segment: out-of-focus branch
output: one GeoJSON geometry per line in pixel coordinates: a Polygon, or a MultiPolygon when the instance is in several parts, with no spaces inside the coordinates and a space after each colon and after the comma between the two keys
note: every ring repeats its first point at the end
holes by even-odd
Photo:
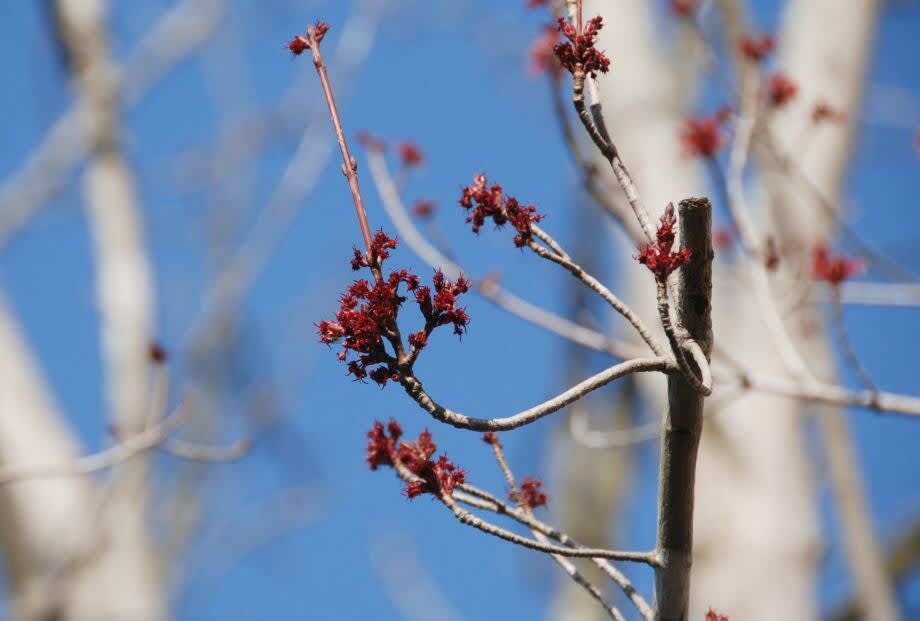
{"type": "MultiPolygon", "coordinates": [[[[826,12],[835,10],[834,0],[793,0],[786,8],[781,39],[780,62],[800,86],[796,100],[781,113],[773,115],[767,130],[767,142],[775,142],[778,153],[796,153],[795,174],[814,189],[810,201],[797,194],[797,187],[784,176],[767,176],[772,224],[786,247],[810,247],[816,240],[829,238],[840,221],[837,198],[845,178],[849,156],[856,138],[854,112],[859,108],[882,0],[860,0],[851,2],[843,19],[836,20],[833,30],[826,29],[826,12]],[[826,101],[849,114],[847,120],[835,131],[826,131],[812,135],[808,151],[796,152],[796,140],[812,121],[811,111],[819,101],[826,101]]],[[[864,613],[869,621],[895,621],[901,618],[897,601],[883,568],[882,555],[862,487],[860,467],[845,421],[838,412],[821,411],[819,417],[843,534],[842,538],[864,613]]],[[[826,342],[816,336],[797,339],[797,346],[818,373],[828,356],[826,342]]],[[[805,259],[790,257],[789,268],[796,269],[805,259]]],[[[832,374],[829,363],[825,362],[823,373],[832,374]]]]}
{"type": "Polygon", "coordinates": [[[370,555],[371,562],[386,593],[402,614],[406,621],[428,621],[431,617],[432,611],[437,611],[438,618],[443,621],[463,621],[463,617],[448,600],[436,582],[422,566],[415,549],[414,541],[407,535],[392,534],[381,538],[371,546],[370,555]]]}
{"type": "MultiPolygon", "coordinates": [[[[88,101],[80,98],[51,128],[20,169],[0,187],[0,247],[10,239],[59,188],[68,175],[91,150],[93,138],[87,127],[93,123],[94,114],[88,101]]],[[[121,67],[109,66],[108,77],[113,94],[121,104],[129,106],[137,104],[148,91],[174,67],[210,37],[220,20],[226,0],[183,0],[161,17],[121,67]]]]}
{"type": "MultiPolygon", "coordinates": [[[[107,3],[103,0],[56,0],[54,5],[58,31],[85,115],[83,132],[90,157],[85,174],[83,191],[95,259],[96,288],[105,375],[105,391],[111,423],[126,440],[145,431],[150,390],[149,345],[152,341],[154,302],[153,281],[143,231],[142,217],[134,176],[127,164],[119,141],[119,109],[114,77],[114,65],[109,56],[106,22],[107,3]]],[[[114,563],[135,577],[129,590],[136,618],[154,620],[166,617],[163,585],[156,566],[156,554],[147,523],[149,492],[147,486],[148,468],[142,452],[122,464],[113,474],[112,485],[99,517],[98,532],[106,534],[114,563]]],[[[102,608],[97,616],[106,618],[102,608]]]]}
{"type": "Polygon", "coordinates": [[[119,465],[162,444],[171,433],[175,431],[187,420],[190,410],[186,405],[174,413],[138,434],[133,435],[105,450],[70,461],[50,465],[9,467],[0,470],[0,485],[4,485],[42,479],[77,477],[94,473],[119,465]]]}
{"type": "MultiPolygon", "coordinates": [[[[2,541],[5,570],[9,577],[11,612],[16,618],[31,621],[45,619],[59,611],[73,611],[46,575],[47,566],[52,563],[69,566],[86,553],[87,533],[92,533],[92,512],[95,490],[85,476],[66,479],[30,481],[26,484],[0,487],[0,537],[2,541]]],[[[69,462],[77,458],[79,451],[76,438],[61,415],[5,299],[0,297],[0,393],[0,465],[3,469],[26,470],[39,466],[42,460],[69,462]]]]}
{"type": "MultiPolygon", "coordinates": [[[[900,582],[913,572],[920,564],[920,519],[916,518],[901,531],[900,531],[887,548],[884,561],[886,573],[893,584],[900,582]]],[[[825,621],[860,621],[864,616],[858,599],[854,597],[851,601],[847,602],[828,616],[825,621]]]]}

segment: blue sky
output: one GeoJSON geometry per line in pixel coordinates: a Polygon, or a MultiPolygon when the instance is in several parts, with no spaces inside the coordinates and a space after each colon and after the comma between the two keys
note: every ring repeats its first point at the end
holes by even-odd
{"type": "MultiPolygon", "coordinates": [[[[479,436],[434,425],[396,389],[354,384],[331,352],[316,344],[312,324],[333,314],[339,291],[354,277],[347,263],[358,232],[346,186],[334,157],[244,304],[241,373],[250,381],[272,380],[285,421],[245,462],[211,469],[208,527],[244,512],[292,485],[308,484],[309,526],[281,533],[228,568],[209,563],[176,601],[176,618],[190,620],[399,618],[372,559],[394,541],[409,547],[449,602],[467,619],[544,618],[555,573],[553,563],[460,526],[441,506],[424,498],[408,503],[389,472],[369,472],[363,461],[364,435],[374,418],[398,416],[410,436],[426,427],[477,485],[502,490],[500,476],[479,436]]],[[[546,84],[525,72],[527,48],[542,19],[523,10],[524,1],[508,2],[409,2],[386,15],[368,61],[352,77],[352,94],[340,103],[347,131],[368,130],[389,141],[411,138],[421,145],[428,162],[410,184],[406,196],[432,198],[441,205],[436,220],[474,276],[498,269],[508,289],[557,312],[569,311],[563,274],[512,248],[508,235],[485,230],[478,238],[470,234],[454,202],[473,174],[482,171],[547,214],[546,228],[570,245],[574,174],[554,124],[546,84]]],[[[224,31],[201,56],[183,63],[124,119],[124,143],[139,180],[158,293],[158,334],[166,346],[177,351],[200,303],[210,268],[200,244],[213,194],[200,190],[201,174],[179,155],[212,151],[221,127],[274,105],[296,77],[306,75],[300,100],[304,108],[322,103],[310,62],[289,61],[281,45],[316,16],[333,24],[326,46],[334,45],[352,2],[235,1],[224,31]]],[[[91,255],[77,174],[0,253],[0,281],[28,334],[58,399],[89,451],[107,442],[91,255]]],[[[918,161],[910,129],[880,121],[878,94],[905,88],[908,123],[920,128],[920,76],[910,60],[918,55],[920,11],[894,7],[885,12],[871,75],[870,113],[860,123],[860,139],[846,194],[855,207],[851,224],[869,240],[918,271],[916,200],[918,161]]],[[[429,391],[457,410],[487,416],[515,412],[561,389],[563,343],[472,296],[466,301],[473,320],[464,339],[438,333],[417,368],[429,391]]],[[[4,91],[0,179],[9,176],[73,100],[38,1],[9,0],[0,30],[4,91]]],[[[850,413],[865,468],[874,516],[884,536],[920,509],[917,484],[919,425],[904,418],[850,413]]],[[[891,390],[918,393],[918,365],[905,346],[920,339],[917,310],[860,308],[845,314],[855,346],[867,368],[891,390]]],[[[275,138],[262,155],[237,172],[223,191],[240,202],[225,220],[244,232],[267,200],[300,137],[296,130],[275,138]]],[[[625,522],[638,537],[621,542],[634,548],[652,545],[655,449],[640,453],[634,505],[625,522]]],[[[113,48],[122,58],[170,3],[164,0],[113,3],[113,48]]],[[[518,474],[544,475],[550,419],[504,437],[510,459],[518,474]]],[[[846,591],[848,585],[838,545],[829,550],[820,594],[826,606],[846,591]]],[[[362,178],[371,226],[391,229],[366,174],[362,178]]],[[[758,30],[768,30],[778,21],[777,2],[755,2],[758,30]]],[[[431,273],[407,248],[399,249],[390,263],[431,273]]],[[[177,386],[190,365],[180,356],[173,369],[177,386]]],[[[920,583],[904,595],[920,610],[920,583]]],[[[239,413],[229,404],[228,427],[239,427],[239,413]]],[[[649,592],[648,574],[638,572],[639,589],[649,592]]],[[[827,514],[829,541],[839,533],[827,514]]],[[[333,139],[326,125],[314,140],[333,139]]]]}

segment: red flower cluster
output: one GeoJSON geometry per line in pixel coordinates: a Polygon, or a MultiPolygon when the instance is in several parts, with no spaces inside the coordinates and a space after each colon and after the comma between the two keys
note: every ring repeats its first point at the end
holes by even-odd
{"type": "Polygon", "coordinates": [[[771,105],[776,108],[782,107],[790,101],[796,96],[798,89],[797,85],[783,73],[776,73],[771,76],[768,85],[768,99],[771,105]]]}
{"type": "Polygon", "coordinates": [[[527,7],[529,9],[534,9],[548,4],[550,0],[528,0],[527,7]]]}
{"type": "Polygon", "coordinates": [[[775,41],[773,36],[768,34],[758,36],[754,35],[746,35],[742,37],[739,43],[739,49],[746,58],[753,62],[761,62],[775,49],[775,41]]]}
{"type": "Polygon", "coordinates": [[[558,64],[555,63],[555,47],[559,41],[559,30],[555,26],[547,25],[542,33],[536,37],[530,47],[529,56],[528,73],[531,75],[539,75],[552,68],[554,76],[558,70],[558,64]]]}
{"type": "MultiPolygon", "coordinates": [[[[310,49],[310,43],[307,37],[298,34],[288,43],[286,47],[294,56],[298,56],[308,49],[310,49]]],[[[328,23],[317,21],[314,27],[314,36],[317,42],[321,42],[330,27],[328,23]]]]}
{"type": "Polygon", "coordinates": [[[463,483],[465,479],[465,473],[454,464],[443,454],[435,461],[431,459],[438,448],[427,430],[420,433],[416,442],[399,441],[404,431],[394,418],[386,426],[377,420],[367,435],[369,439],[366,458],[371,470],[376,470],[381,466],[394,467],[397,463],[419,478],[408,483],[403,491],[409,499],[428,493],[437,497],[450,496],[456,486],[463,483]]]}
{"type": "Polygon", "coordinates": [[[822,242],[816,245],[814,249],[812,263],[812,271],[814,276],[833,285],[837,285],[849,278],[862,274],[866,270],[863,261],[856,259],[850,259],[841,255],[831,255],[826,244],[822,242]]]}
{"type": "Polygon", "coordinates": [[[582,32],[578,33],[574,24],[562,17],[558,17],[558,29],[569,41],[556,44],[553,49],[562,66],[574,75],[578,66],[584,73],[596,78],[598,71],[605,73],[609,70],[610,60],[601,52],[594,48],[598,34],[603,25],[601,16],[596,16],[588,21],[582,32]]]}
{"type": "Polygon", "coordinates": [[[670,0],[670,5],[672,14],[678,17],[685,18],[691,17],[696,11],[697,0],[670,0]]]}
{"type": "Polygon", "coordinates": [[[705,621],[728,621],[728,617],[724,615],[719,614],[713,610],[709,609],[705,617],[705,621]]]}
{"type": "Polygon", "coordinates": [[[537,507],[546,505],[548,498],[546,494],[541,490],[542,484],[542,480],[530,477],[525,477],[521,484],[520,497],[515,499],[511,493],[509,496],[512,500],[517,500],[524,506],[532,510],[537,507]]]}
{"type": "Polygon", "coordinates": [[[419,166],[424,163],[424,157],[421,151],[416,144],[407,141],[400,144],[398,148],[399,157],[404,167],[414,167],[419,166]]]}
{"type": "MultiPolygon", "coordinates": [[[[423,349],[432,330],[440,325],[453,324],[455,333],[461,334],[469,320],[464,308],[456,308],[456,297],[468,290],[468,282],[461,277],[454,284],[446,280],[440,271],[435,274],[433,279],[436,295],[432,301],[429,287],[419,285],[419,277],[406,269],[391,272],[386,278],[375,279],[373,286],[364,278],[353,282],[341,298],[335,321],[321,321],[317,326],[321,342],[330,345],[343,338],[342,350],[337,357],[345,363],[350,350],[359,357],[347,363],[348,372],[360,381],[368,377],[383,387],[396,373],[396,359],[387,353],[383,339],[396,339],[398,311],[407,298],[399,294],[399,286],[404,283],[407,290],[413,292],[425,319],[425,328],[409,337],[409,342],[417,349],[423,349]],[[373,365],[381,365],[369,371],[373,365]]],[[[362,267],[379,270],[397,243],[380,230],[375,236],[368,255],[355,250],[352,266],[356,271],[362,267]]]]}
{"type": "Polygon", "coordinates": [[[475,175],[473,184],[463,189],[459,203],[464,209],[473,211],[466,217],[466,222],[471,222],[473,232],[478,234],[487,218],[491,218],[497,227],[510,223],[518,233],[514,238],[514,244],[518,247],[523,247],[531,238],[531,223],[541,221],[543,216],[537,213],[534,205],[524,206],[515,198],[503,195],[503,187],[497,183],[487,188],[487,181],[485,175],[475,175]]]}
{"type": "Polygon", "coordinates": [[[424,329],[409,336],[409,343],[418,349],[423,348],[427,343],[427,337],[435,327],[453,323],[455,335],[462,335],[470,319],[464,308],[456,307],[457,297],[469,291],[469,283],[463,276],[459,276],[455,282],[446,279],[442,271],[437,270],[432,279],[435,294],[432,299],[430,288],[426,286],[418,287],[415,291],[416,300],[426,321],[424,329]]]}
{"type": "Polygon", "coordinates": [[[636,259],[654,273],[657,281],[664,283],[669,275],[679,267],[689,262],[691,254],[689,249],[681,249],[676,252],[671,251],[677,235],[674,229],[676,218],[673,204],[669,204],[666,208],[657,231],[657,238],[656,243],[642,246],[636,259]]]}
{"type": "Polygon", "coordinates": [[[688,157],[702,157],[713,158],[725,144],[725,138],[722,131],[723,114],[713,116],[692,117],[685,120],[680,132],[679,137],[683,147],[683,156],[688,157]]]}
{"type": "Polygon", "coordinates": [[[434,201],[428,200],[417,200],[412,209],[413,215],[419,218],[424,219],[430,218],[433,214],[435,210],[435,205],[434,201]]]}

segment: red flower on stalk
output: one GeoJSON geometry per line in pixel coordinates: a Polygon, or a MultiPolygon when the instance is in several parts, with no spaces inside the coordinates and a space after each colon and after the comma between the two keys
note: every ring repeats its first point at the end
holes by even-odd
{"type": "Polygon", "coordinates": [[[722,149],[725,143],[725,138],[722,131],[722,123],[725,115],[718,114],[713,116],[692,117],[685,120],[678,137],[683,146],[683,156],[688,157],[703,157],[712,158],[722,149]]]}
{"type": "MultiPolygon", "coordinates": [[[[286,46],[293,56],[298,56],[311,47],[309,38],[299,34],[294,36],[286,46]]],[[[313,27],[313,35],[318,43],[321,42],[330,27],[328,23],[317,21],[313,27]]]]}
{"type": "MultiPolygon", "coordinates": [[[[519,502],[524,506],[532,510],[537,507],[546,505],[548,498],[546,494],[541,490],[542,484],[542,480],[530,477],[527,477],[522,481],[521,486],[519,502]]],[[[513,500],[519,500],[511,494],[508,496],[513,500]]]]}
{"type": "Polygon", "coordinates": [[[553,49],[562,66],[574,75],[579,66],[584,74],[597,78],[597,72],[606,73],[609,69],[610,62],[609,58],[595,48],[596,39],[603,24],[602,16],[596,16],[588,21],[582,32],[578,33],[575,25],[570,21],[562,17],[558,17],[558,30],[569,40],[555,45],[553,49]]]}
{"type": "Polygon", "coordinates": [[[785,105],[795,97],[798,91],[797,85],[783,73],[775,73],[770,78],[768,84],[768,99],[771,105],[775,108],[779,108],[785,105]]]}
{"type": "Polygon", "coordinates": [[[665,212],[661,219],[656,235],[656,243],[642,246],[636,259],[653,273],[658,282],[664,283],[673,271],[689,262],[692,252],[688,249],[680,249],[676,252],[671,251],[676,239],[676,232],[674,228],[676,219],[673,202],[666,207],[665,212]]]}
{"type": "Polygon", "coordinates": [[[404,167],[417,167],[424,163],[425,159],[421,151],[416,144],[409,141],[405,141],[399,145],[398,149],[399,157],[404,167]]]}
{"type": "Polygon", "coordinates": [[[399,369],[396,357],[388,352],[385,345],[388,340],[395,349],[398,344],[398,312],[407,298],[399,293],[403,284],[407,292],[412,292],[425,320],[424,327],[409,337],[409,343],[417,352],[425,347],[432,331],[442,325],[453,324],[455,334],[461,335],[470,319],[465,310],[457,307],[457,298],[469,289],[468,282],[461,276],[454,282],[447,280],[440,271],[434,274],[433,283],[436,294],[432,300],[430,288],[420,285],[419,277],[406,269],[391,271],[385,279],[382,275],[382,264],[398,243],[380,230],[375,236],[367,255],[355,248],[352,269],[369,268],[375,275],[372,284],[364,278],[354,281],[342,296],[334,321],[322,321],[317,325],[320,341],[328,346],[342,340],[342,349],[338,356],[340,361],[346,362],[350,352],[358,357],[347,362],[348,373],[358,380],[370,379],[384,387],[389,380],[399,378],[399,369]]]}
{"type": "Polygon", "coordinates": [[[866,264],[861,260],[848,258],[842,255],[832,255],[825,242],[820,242],[814,247],[812,262],[812,272],[815,277],[836,286],[850,278],[864,273],[866,264]]]}
{"type": "Polygon", "coordinates": [[[421,432],[415,442],[399,441],[403,430],[393,418],[387,426],[377,420],[367,435],[369,440],[366,451],[366,460],[373,471],[382,466],[392,467],[398,464],[406,469],[418,478],[407,483],[403,493],[410,499],[428,493],[440,498],[452,495],[453,489],[465,481],[465,473],[442,454],[435,462],[432,458],[437,449],[428,430],[421,432]]]}
{"type": "Polygon", "coordinates": [[[502,185],[494,184],[488,187],[485,175],[475,175],[473,184],[463,189],[459,204],[469,212],[465,222],[472,223],[472,231],[478,234],[486,219],[491,218],[498,228],[510,223],[518,233],[514,238],[514,244],[518,247],[524,247],[532,237],[531,224],[542,220],[543,216],[537,213],[535,205],[523,206],[516,198],[504,195],[502,185]]]}
{"type": "Polygon", "coordinates": [[[775,49],[775,41],[773,36],[768,34],[758,36],[756,35],[746,35],[742,37],[739,43],[739,49],[744,56],[749,60],[753,62],[761,62],[775,49]]]}
{"type": "Polygon", "coordinates": [[[298,34],[287,44],[287,48],[293,56],[298,56],[311,47],[307,38],[298,34]]]}
{"type": "Polygon", "coordinates": [[[718,614],[717,612],[710,608],[706,614],[705,621],[728,621],[728,617],[724,615],[718,614]]]}

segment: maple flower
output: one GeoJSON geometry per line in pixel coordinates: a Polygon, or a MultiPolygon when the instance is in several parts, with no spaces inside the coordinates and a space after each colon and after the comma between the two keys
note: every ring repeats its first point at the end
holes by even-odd
{"type": "Polygon", "coordinates": [[[775,41],[773,36],[768,34],[758,36],[756,35],[744,35],[739,42],[739,49],[744,56],[749,60],[753,62],[761,62],[775,49],[775,41]]]}
{"type": "Polygon", "coordinates": [[[710,608],[707,612],[705,616],[705,621],[728,621],[728,617],[724,615],[718,614],[717,612],[710,608]]]}
{"type": "Polygon", "coordinates": [[[682,18],[690,18],[696,11],[697,0],[670,0],[670,8],[673,15],[682,18]]]}
{"type": "MultiPolygon", "coordinates": [[[[310,49],[310,42],[308,37],[299,34],[294,36],[286,46],[293,56],[300,56],[304,51],[310,49]]],[[[328,23],[317,21],[313,28],[314,30],[314,36],[317,42],[321,42],[330,27],[328,23]]]]}
{"type": "Polygon", "coordinates": [[[434,201],[428,200],[417,200],[412,209],[412,214],[421,219],[426,219],[431,217],[435,210],[435,205],[434,201]]]}
{"type": "Polygon", "coordinates": [[[533,76],[540,75],[549,70],[555,75],[560,65],[556,62],[555,47],[559,41],[559,31],[557,27],[551,25],[547,25],[542,33],[535,38],[530,47],[529,52],[528,73],[533,76]]]}
{"type": "Polygon", "coordinates": [[[813,251],[812,264],[812,272],[815,277],[836,286],[845,280],[864,273],[865,265],[863,261],[858,259],[850,259],[842,255],[831,255],[825,242],[817,243],[813,251]]]}
{"type": "Polygon", "coordinates": [[[636,259],[654,274],[658,282],[662,283],[666,282],[669,275],[679,267],[688,263],[692,252],[688,249],[680,249],[676,252],[671,251],[676,239],[676,232],[674,228],[676,219],[673,202],[666,207],[657,230],[655,243],[643,245],[640,249],[636,259]]]}
{"type": "Polygon", "coordinates": [[[579,67],[584,74],[596,78],[598,70],[601,74],[609,71],[610,59],[594,47],[599,31],[603,26],[602,16],[596,16],[588,21],[584,28],[582,33],[578,33],[574,23],[562,17],[558,17],[558,31],[564,35],[569,41],[557,43],[553,49],[562,66],[574,75],[579,67]]]}
{"type": "Polygon", "coordinates": [[[372,471],[382,466],[392,467],[398,464],[419,478],[407,483],[403,493],[410,499],[426,493],[439,497],[451,496],[454,488],[465,482],[465,472],[452,463],[443,453],[436,461],[431,458],[438,449],[427,429],[420,433],[415,442],[399,441],[403,430],[395,419],[391,419],[390,423],[385,427],[382,422],[376,421],[367,435],[369,440],[366,451],[366,460],[372,471]]]}
{"type": "Polygon", "coordinates": [[[783,73],[775,73],[770,78],[768,84],[768,99],[771,105],[776,108],[782,107],[790,101],[796,96],[798,89],[797,85],[783,73]]]}
{"type": "Polygon", "coordinates": [[[399,145],[398,149],[399,157],[404,167],[417,167],[424,163],[425,158],[417,145],[409,141],[405,141],[399,145]]]}
{"type": "Polygon", "coordinates": [[[527,9],[534,9],[548,4],[550,0],[528,0],[527,5],[527,9]]]}
{"type": "Polygon", "coordinates": [[[490,218],[498,228],[510,223],[517,233],[513,241],[518,248],[525,246],[532,237],[531,224],[542,220],[543,216],[537,213],[534,205],[523,206],[516,198],[504,195],[502,186],[498,184],[488,186],[485,175],[475,175],[473,184],[463,189],[459,204],[469,212],[465,222],[472,223],[472,231],[478,234],[485,221],[490,218]]]}
{"type": "Polygon", "coordinates": [[[712,158],[721,150],[725,143],[725,138],[722,131],[722,115],[694,117],[686,119],[680,131],[679,138],[683,146],[683,156],[688,157],[703,157],[712,158]]]}
{"type": "Polygon", "coordinates": [[[286,46],[293,56],[298,56],[311,47],[307,38],[301,35],[296,35],[286,46]]]}
{"type": "Polygon", "coordinates": [[[520,495],[519,499],[513,497],[513,493],[509,495],[510,499],[518,501],[524,506],[532,510],[537,507],[546,505],[548,498],[546,494],[541,491],[542,483],[540,479],[529,477],[525,477],[521,484],[520,495]]]}
{"type": "Polygon", "coordinates": [[[426,346],[431,332],[439,326],[453,324],[455,334],[462,334],[470,320],[465,308],[458,307],[457,298],[469,290],[469,283],[461,276],[453,283],[437,271],[432,280],[436,295],[432,300],[430,287],[420,285],[419,276],[405,269],[391,271],[384,279],[382,271],[383,264],[397,244],[397,240],[389,238],[383,231],[377,231],[367,255],[356,248],[351,263],[353,269],[369,268],[374,276],[372,283],[365,279],[354,280],[340,299],[340,306],[333,321],[325,320],[316,324],[320,342],[327,345],[342,341],[342,349],[338,355],[339,360],[347,363],[347,372],[358,380],[368,378],[384,387],[390,379],[399,379],[397,359],[387,351],[386,342],[393,342],[399,335],[397,320],[400,308],[407,299],[399,289],[404,286],[406,291],[413,293],[425,321],[423,329],[409,336],[409,341],[416,353],[426,346]],[[353,354],[357,359],[347,360],[353,354]]]}

